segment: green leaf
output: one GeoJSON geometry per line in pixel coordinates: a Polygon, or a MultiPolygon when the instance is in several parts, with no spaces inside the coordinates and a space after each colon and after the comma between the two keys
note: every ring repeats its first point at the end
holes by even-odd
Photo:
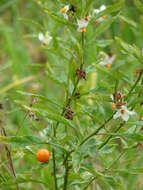
{"type": "Polygon", "coordinates": [[[141,63],[143,62],[142,59],[142,52],[141,51],[135,44],[131,45],[127,43],[120,39],[120,38],[117,37],[115,38],[117,43],[127,54],[132,55],[138,59],[141,63]]]}
{"type": "Polygon", "coordinates": [[[41,139],[35,136],[17,136],[19,137],[15,136],[11,136],[7,137],[3,136],[0,136],[0,142],[6,144],[10,144],[8,143],[13,144],[17,144],[23,146],[35,144],[42,144],[45,143],[41,141],[41,139]]]}
{"type": "Polygon", "coordinates": [[[58,107],[59,107],[63,108],[61,106],[52,100],[47,98],[44,96],[38,94],[28,93],[30,92],[19,91],[18,89],[17,93],[18,93],[25,96],[29,96],[35,98],[37,98],[44,101],[45,102],[46,101],[58,107]]]}
{"type": "Polygon", "coordinates": [[[8,144],[21,146],[26,147],[24,146],[36,145],[40,145],[42,144],[49,145],[54,148],[56,149],[57,148],[65,152],[67,152],[67,150],[61,145],[54,140],[49,139],[51,140],[46,139],[46,140],[41,138],[41,137],[34,136],[30,135],[32,136],[0,136],[0,142],[3,144],[8,144]]]}
{"type": "Polygon", "coordinates": [[[46,70],[46,75],[54,82],[59,85],[67,86],[66,85],[66,81],[67,81],[66,77],[62,77],[62,76],[59,77],[55,76],[55,73],[53,71],[49,70],[47,72],[46,70]]]}
{"type": "Polygon", "coordinates": [[[131,168],[127,169],[113,169],[110,171],[119,173],[123,175],[124,174],[130,174],[134,175],[141,174],[143,173],[143,168],[131,168]]]}
{"type": "Polygon", "coordinates": [[[136,22],[135,22],[129,18],[126,17],[122,15],[119,15],[119,18],[128,24],[135,28],[138,28],[136,22]]]}
{"type": "MultiPolygon", "coordinates": [[[[28,179],[21,176],[16,178],[18,179],[16,180],[18,184],[29,183],[31,182],[37,184],[42,184],[46,186],[49,184],[45,182],[43,182],[43,180],[34,179],[32,178],[28,178],[28,179]]],[[[15,186],[15,182],[14,182],[11,180],[7,180],[7,182],[0,183],[0,187],[4,189],[6,188],[4,187],[8,187],[15,186]]]]}
{"type": "Polygon", "coordinates": [[[122,8],[125,2],[125,0],[120,0],[119,2],[107,7],[106,9],[99,14],[98,13],[97,18],[104,15],[114,13],[112,12],[117,12],[118,11],[122,8]]]}
{"type": "Polygon", "coordinates": [[[95,34],[94,38],[96,38],[108,29],[111,25],[117,18],[119,16],[113,16],[115,17],[111,17],[107,19],[105,19],[105,21],[100,24],[99,23],[99,27],[98,25],[97,28],[95,30],[95,34]]]}
{"type": "Polygon", "coordinates": [[[6,10],[4,9],[7,9],[14,4],[17,3],[18,0],[13,0],[9,1],[4,1],[6,2],[2,4],[4,5],[0,5],[0,13],[4,11],[6,10]]]}
{"type": "Polygon", "coordinates": [[[44,111],[39,109],[35,109],[27,106],[25,105],[21,105],[23,108],[27,110],[35,113],[44,117],[52,120],[63,124],[72,128],[75,129],[75,128],[72,123],[71,121],[56,113],[52,113],[45,111],[47,110],[44,111]]]}
{"type": "Polygon", "coordinates": [[[96,46],[103,48],[104,48],[112,44],[113,42],[113,40],[111,39],[109,40],[96,40],[96,43],[95,41],[96,46]]]}
{"type": "Polygon", "coordinates": [[[65,19],[64,18],[61,14],[61,16],[57,15],[53,12],[48,9],[48,6],[47,8],[46,6],[45,11],[48,15],[50,17],[55,21],[60,24],[69,26],[74,27],[76,26],[74,24],[70,22],[65,19]]]}
{"type": "Polygon", "coordinates": [[[104,74],[106,74],[112,78],[116,79],[114,80],[119,80],[119,79],[124,81],[128,83],[129,84],[130,84],[130,80],[128,78],[124,73],[118,71],[110,70],[112,69],[109,70],[106,68],[97,64],[92,65],[99,71],[104,74]]]}
{"type": "Polygon", "coordinates": [[[130,139],[134,141],[135,142],[142,142],[143,140],[143,135],[135,133],[131,134],[127,133],[129,134],[125,133],[127,134],[123,134],[123,137],[127,137],[125,138],[130,139]]]}
{"type": "Polygon", "coordinates": [[[134,3],[139,10],[143,13],[143,2],[142,4],[140,0],[134,0],[134,3]]]}

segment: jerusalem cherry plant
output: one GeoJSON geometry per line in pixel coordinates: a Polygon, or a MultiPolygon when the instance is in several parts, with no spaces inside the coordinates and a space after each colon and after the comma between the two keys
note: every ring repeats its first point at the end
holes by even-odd
{"type": "Polygon", "coordinates": [[[6,66],[0,66],[0,70],[12,77],[14,79],[3,82],[6,77],[2,75],[2,86],[0,89],[1,99],[0,108],[1,134],[0,138],[1,144],[0,185],[0,189],[7,190],[34,190],[124,190],[143,190],[142,176],[143,178],[143,166],[142,162],[143,152],[143,133],[142,129],[143,123],[142,119],[143,115],[143,39],[143,2],[140,0],[129,1],[121,0],[52,0],[34,0],[36,1],[26,2],[28,9],[28,13],[25,9],[19,14],[20,6],[25,6],[23,3],[14,5],[12,10],[15,11],[16,21],[14,25],[16,32],[16,37],[21,34],[20,40],[20,45],[14,44],[14,40],[10,41],[4,22],[0,23],[3,27],[2,32],[4,46],[11,61],[6,60],[6,66]],[[14,55],[14,51],[19,52],[22,50],[23,56],[17,58],[18,53],[14,55]],[[18,30],[19,25],[22,25],[24,29],[18,30]]]}

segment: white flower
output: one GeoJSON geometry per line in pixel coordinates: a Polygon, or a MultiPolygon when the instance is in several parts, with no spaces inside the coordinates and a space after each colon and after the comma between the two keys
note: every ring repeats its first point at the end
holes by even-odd
{"type": "Polygon", "coordinates": [[[114,61],[116,57],[115,55],[109,56],[110,55],[105,55],[104,59],[99,62],[99,65],[103,66],[107,66],[105,67],[110,68],[114,61]]]}
{"type": "Polygon", "coordinates": [[[38,38],[43,45],[46,46],[51,42],[52,38],[48,31],[45,33],[45,35],[42,33],[41,32],[38,34],[38,38]]]}
{"type": "Polygon", "coordinates": [[[77,20],[78,30],[77,28],[78,32],[82,32],[85,33],[86,32],[86,28],[88,25],[89,20],[87,19],[81,18],[83,19],[77,20]]]}
{"type": "Polygon", "coordinates": [[[130,115],[134,115],[136,113],[133,111],[129,111],[125,105],[122,105],[120,109],[119,108],[115,114],[114,113],[113,119],[116,119],[120,117],[125,121],[129,121],[128,120],[130,116],[130,115]]]}
{"type": "Polygon", "coordinates": [[[61,8],[61,12],[63,15],[65,19],[69,19],[68,18],[67,12],[69,11],[69,5],[64,6],[66,7],[61,8]]]}
{"type": "MultiPolygon", "coordinates": [[[[106,7],[107,6],[103,5],[98,9],[94,9],[93,12],[93,17],[94,17],[98,14],[106,9],[106,7]]],[[[97,19],[95,23],[99,23],[105,20],[106,16],[107,15],[105,15],[101,16],[101,17],[97,19]]]]}
{"type": "Polygon", "coordinates": [[[99,9],[94,9],[93,12],[94,16],[96,13],[96,15],[105,10],[106,8],[105,4],[104,6],[103,4],[102,7],[101,5],[99,9]]]}

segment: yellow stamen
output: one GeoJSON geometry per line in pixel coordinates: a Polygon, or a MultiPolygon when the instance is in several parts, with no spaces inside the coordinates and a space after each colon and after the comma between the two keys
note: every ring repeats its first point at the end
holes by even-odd
{"type": "Polygon", "coordinates": [[[106,19],[107,17],[108,16],[104,15],[103,14],[102,19],[106,19]]]}
{"type": "Polygon", "coordinates": [[[47,44],[43,42],[42,45],[45,49],[47,45],[47,44]]]}
{"type": "Polygon", "coordinates": [[[125,109],[122,109],[121,112],[123,115],[125,113],[125,109]]]}
{"type": "Polygon", "coordinates": [[[86,28],[84,28],[86,27],[82,28],[81,32],[84,33],[86,33],[86,28]]]}
{"type": "Polygon", "coordinates": [[[111,68],[111,64],[107,63],[109,64],[106,64],[106,68],[110,69],[111,68]]]}
{"type": "Polygon", "coordinates": [[[99,22],[97,21],[99,20],[95,20],[94,23],[95,28],[99,22]]]}
{"type": "Polygon", "coordinates": [[[61,10],[61,14],[62,12],[63,14],[67,12],[67,8],[63,7],[61,10]]]}
{"type": "Polygon", "coordinates": [[[88,23],[90,20],[90,16],[86,16],[88,17],[85,17],[85,19],[88,23]]]}
{"type": "Polygon", "coordinates": [[[113,110],[116,109],[116,104],[114,103],[112,103],[112,108],[113,110]]]}

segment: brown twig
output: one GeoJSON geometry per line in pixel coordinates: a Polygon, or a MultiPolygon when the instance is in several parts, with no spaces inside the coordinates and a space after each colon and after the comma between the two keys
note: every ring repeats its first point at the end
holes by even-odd
{"type": "MultiPolygon", "coordinates": [[[[16,175],[14,167],[12,158],[11,153],[11,152],[6,144],[5,146],[4,144],[5,149],[7,153],[7,157],[9,161],[10,168],[15,180],[17,190],[20,190],[20,188],[17,182],[16,175]]],[[[3,111],[1,111],[1,117],[0,121],[1,127],[1,132],[3,136],[7,137],[7,136],[4,126],[4,118],[3,111]]]]}

